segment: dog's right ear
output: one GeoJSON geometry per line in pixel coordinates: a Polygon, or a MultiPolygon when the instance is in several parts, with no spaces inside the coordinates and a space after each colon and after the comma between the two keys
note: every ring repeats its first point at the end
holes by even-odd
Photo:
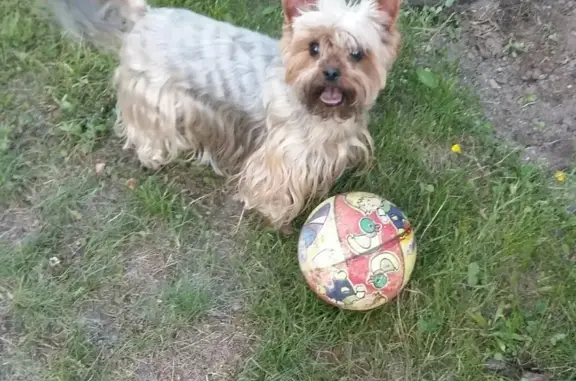
{"type": "Polygon", "coordinates": [[[315,2],[315,0],[282,0],[282,4],[284,16],[284,22],[287,24],[291,24],[294,17],[298,15],[302,9],[304,9],[315,2]]]}
{"type": "Polygon", "coordinates": [[[389,17],[389,23],[388,28],[390,29],[395,26],[398,17],[400,5],[400,0],[378,0],[377,3],[379,10],[385,12],[389,17]]]}

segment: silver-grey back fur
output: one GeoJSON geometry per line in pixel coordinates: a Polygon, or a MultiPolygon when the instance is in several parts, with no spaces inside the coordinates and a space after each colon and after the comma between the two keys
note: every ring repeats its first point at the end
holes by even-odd
{"type": "Polygon", "coordinates": [[[215,102],[219,102],[237,106],[239,110],[252,110],[263,107],[262,94],[267,71],[271,65],[282,65],[277,41],[262,34],[209,18],[183,9],[153,8],[135,26],[131,33],[126,36],[121,59],[133,61],[136,56],[158,75],[163,73],[182,86],[189,89],[197,96],[204,96],[215,102]],[[148,44],[146,50],[133,48],[148,44]]]}
{"type": "Polygon", "coordinates": [[[184,9],[164,8],[151,8],[142,2],[139,10],[134,11],[134,1],[108,0],[49,0],[58,21],[74,37],[96,45],[101,48],[118,52],[123,56],[136,54],[159,74],[163,72],[197,95],[205,95],[219,102],[234,103],[241,109],[252,108],[261,101],[263,85],[268,67],[276,60],[276,64],[280,64],[278,41],[262,34],[209,18],[184,9]],[[147,45],[139,54],[132,47],[140,47],[147,45]],[[121,46],[131,52],[122,54],[121,46]]]}

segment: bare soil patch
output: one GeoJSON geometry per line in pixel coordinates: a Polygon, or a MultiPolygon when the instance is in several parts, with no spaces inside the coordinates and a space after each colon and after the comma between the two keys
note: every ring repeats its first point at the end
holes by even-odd
{"type": "Polygon", "coordinates": [[[177,338],[169,346],[155,350],[147,356],[130,359],[126,365],[125,372],[121,377],[142,381],[162,381],[167,380],[194,381],[221,381],[235,379],[240,370],[239,366],[245,361],[254,339],[247,329],[230,318],[230,319],[207,322],[189,331],[179,333],[177,338]]]}
{"type": "Polygon", "coordinates": [[[16,246],[20,244],[36,234],[41,229],[41,223],[34,213],[29,209],[13,206],[15,207],[9,207],[4,211],[0,211],[0,243],[4,242],[10,246],[16,246]]]}
{"type": "Polygon", "coordinates": [[[499,136],[520,146],[524,151],[526,160],[541,159],[554,169],[565,169],[573,163],[576,143],[576,0],[481,0],[464,6],[463,37],[456,48],[460,59],[464,80],[476,88],[489,118],[493,123],[499,136]]]}

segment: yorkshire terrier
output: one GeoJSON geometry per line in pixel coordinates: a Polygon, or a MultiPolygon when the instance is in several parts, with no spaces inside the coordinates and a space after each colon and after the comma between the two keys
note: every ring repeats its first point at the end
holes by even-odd
{"type": "Polygon", "coordinates": [[[152,7],[143,0],[51,0],[58,20],[73,35],[119,54],[120,61],[114,76],[117,98],[118,119],[116,130],[126,141],[125,148],[134,148],[142,165],[155,169],[168,163],[183,153],[192,154],[197,160],[211,165],[216,172],[228,175],[237,187],[237,196],[246,209],[258,210],[275,228],[289,228],[291,222],[311,200],[325,195],[344,170],[369,163],[372,154],[372,141],[368,128],[368,113],[386,82],[387,74],[396,58],[400,37],[396,24],[401,0],[282,0],[284,22],[280,41],[262,34],[203,16],[184,9],[152,7]]]}

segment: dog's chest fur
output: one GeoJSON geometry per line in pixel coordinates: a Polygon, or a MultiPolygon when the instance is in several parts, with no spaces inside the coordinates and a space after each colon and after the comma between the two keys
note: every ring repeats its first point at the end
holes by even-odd
{"type": "Polygon", "coordinates": [[[262,96],[266,75],[270,66],[282,66],[278,46],[278,41],[265,35],[216,20],[183,9],[153,8],[138,22],[125,38],[121,53],[122,64],[133,70],[147,72],[150,81],[169,82],[190,92],[193,96],[203,98],[211,103],[231,105],[239,111],[245,111],[253,116],[264,115],[262,96]]]}

